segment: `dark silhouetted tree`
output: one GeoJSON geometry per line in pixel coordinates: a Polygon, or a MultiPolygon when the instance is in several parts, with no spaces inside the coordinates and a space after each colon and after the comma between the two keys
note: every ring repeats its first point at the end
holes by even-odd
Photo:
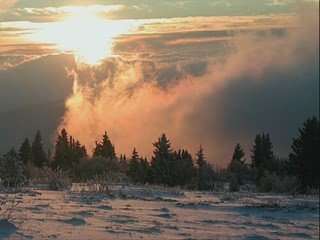
{"type": "Polygon", "coordinates": [[[25,165],[29,163],[32,163],[33,159],[32,149],[29,141],[27,137],[22,144],[19,150],[19,156],[21,160],[25,165]]]}
{"type": "Polygon", "coordinates": [[[32,144],[32,148],[33,164],[37,167],[42,167],[46,165],[47,165],[47,157],[45,152],[43,148],[42,137],[40,131],[38,130],[35,136],[34,140],[32,144]]]}
{"type": "Polygon", "coordinates": [[[319,120],[315,117],[309,118],[303,123],[303,127],[299,130],[299,136],[296,138],[294,138],[291,147],[292,151],[289,155],[289,172],[299,177],[304,187],[308,186],[319,187],[319,181],[320,177],[319,170],[320,153],[319,155],[320,147],[319,137],[320,131],[320,124],[319,120]]]}
{"type": "Polygon", "coordinates": [[[196,154],[197,157],[196,162],[198,165],[199,166],[196,172],[196,184],[198,189],[201,190],[212,190],[214,186],[215,174],[214,168],[209,164],[206,162],[203,148],[201,145],[197,153],[196,154]]]}
{"type": "Polygon", "coordinates": [[[23,171],[23,164],[20,158],[13,148],[8,153],[1,157],[0,158],[0,175],[1,183],[7,187],[14,186],[18,185],[18,184],[23,182],[24,178],[23,171]]]}
{"type": "Polygon", "coordinates": [[[125,154],[123,155],[121,154],[119,158],[119,162],[120,170],[122,173],[128,174],[129,168],[129,163],[125,154]]]}
{"type": "Polygon", "coordinates": [[[244,150],[243,152],[243,149],[239,143],[238,142],[234,150],[234,152],[232,158],[232,160],[237,160],[244,163],[245,161],[246,160],[242,158],[245,156],[244,150]]]}
{"type": "Polygon", "coordinates": [[[138,173],[140,177],[140,181],[141,183],[145,183],[150,182],[150,167],[149,163],[146,158],[140,158],[139,162],[139,166],[138,170],[139,169],[138,173]]]}
{"type": "Polygon", "coordinates": [[[106,131],[103,136],[103,138],[101,142],[96,142],[96,145],[94,149],[93,150],[93,156],[98,156],[106,158],[115,159],[116,157],[115,149],[106,131]]]}
{"type": "Polygon", "coordinates": [[[238,143],[234,149],[234,151],[230,164],[229,164],[227,169],[232,173],[231,182],[233,185],[234,189],[236,189],[237,184],[234,183],[234,177],[237,181],[238,183],[239,184],[237,185],[245,183],[242,181],[247,180],[249,180],[251,178],[250,173],[250,171],[248,167],[245,163],[245,159],[243,159],[245,155],[243,149],[239,143],[238,143]]]}
{"type": "Polygon", "coordinates": [[[178,152],[174,152],[172,155],[173,161],[171,161],[172,165],[172,167],[170,167],[170,174],[172,181],[171,185],[178,185],[183,186],[190,185],[194,178],[196,173],[196,169],[193,163],[193,160],[191,154],[186,150],[179,150],[178,152]]]}
{"type": "Polygon", "coordinates": [[[197,169],[197,188],[200,190],[213,190],[214,186],[215,177],[215,173],[214,169],[210,164],[206,163],[201,167],[197,169]]]}
{"type": "Polygon", "coordinates": [[[196,154],[197,158],[196,162],[197,164],[200,168],[204,166],[206,162],[204,156],[204,152],[201,144],[198,151],[196,154]]]}
{"type": "Polygon", "coordinates": [[[258,170],[261,169],[265,170],[272,171],[273,162],[275,161],[275,156],[273,152],[273,146],[270,139],[269,134],[265,134],[263,133],[262,135],[258,134],[255,139],[254,142],[255,142],[253,146],[251,151],[252,153],[251,157],[252,159],[252,166],[258,169],[258,170]]]}
{"type": "Polygon", "coordinates": [[[86,157],[87,157],[87,153],[85,147],[80,144],[80,142],[75,140],[72,136],[68,137],[68,133],[67,133],[66,129],[62,129],[60,134],[59,134],[56,142],[53,160],[54,160],[53,165],[55,167],[59,167],[64,170],[72,170],[74,166],[78,163],[81,158],[86,157]]]}
{"type": "Polygon", "coordinates": [[[170,167],[172,159],[172,153],[171,144],[169,140],[167,138],[165,134],[161,134],[163,135],[157,140],[159,141],[154,142],[153,145],[155,147],[154,152],[153,150],[154,155],[151,160],[151,164],[152,176],[154,182],[158,184],[164,184],[168,185],[172,182],[170,174],[170,167]]]}
{"type": "Polygon", "coordinates": [[[62,129],[60,134],[59,134],[57,139],[56,142],[53,160],[54,158],[53,166],[55,167],[59,167],[63,169],[67,169],[69,165],[69,160],[70,154],[69,147],[68,134],[66,130],[67,129],[62,129]]]}
{"type": "Polygon", "coordinates": [[[140,178],[140,176],[138,176],[139,166],[139,155],[135,148],[133,150],[129,164],[128,176],[132,179],[133,182],[139,182],[140,178]]]}

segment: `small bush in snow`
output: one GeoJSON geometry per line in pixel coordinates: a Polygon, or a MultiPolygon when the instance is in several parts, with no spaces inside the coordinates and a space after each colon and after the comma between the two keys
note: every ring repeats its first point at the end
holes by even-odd
{"type": "Polygon", "coordinates": [[[17,154],[13,149],[6,154],[4,156],[0,157],[0,184],[7,187],[15,187],[22,183],[24,180],[23,169],[22,162],[19,158],[17,154]]]}
{"type": "Polygon", "coordinates": [[[300,192],[301,188],[301,184],[298,178],[294,176],[287,176],[289,175],[279,176],[274,173],[265,172],[263,176],[260,180],[259,189],[262,193],[263,192],[286,193],[295,194],[300,192]]]}
{"type": "Polygon", "coordinates": [[[27,171],[30,176],[30,178],[29,182],[36,184],[47,184],[49,189],[52,190],[56,191],[58,190],[62,190],[70,185],[71,181],[69,176],[67,172],[62,170],[63,169],[56,168],[58,169],[53,169],[46,166],[42,168],[32,167],[34,166],[29,166],[27,171]]]}

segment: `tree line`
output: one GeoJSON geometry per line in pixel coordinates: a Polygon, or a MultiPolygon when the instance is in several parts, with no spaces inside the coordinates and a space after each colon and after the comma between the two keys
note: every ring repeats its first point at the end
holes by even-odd
{"type": "Polygon", "coordinates": [[[297,179],[293,185],[299,185],[299,191],[302,192],[309,187],[319,187],[319,120],[315,117],[306,120],[299,131],[299,135],[292,140],[291,151],[287,160],[278,159],[273,150],[273,145],[268,133],[256,134],[251,151],[251,161],[245,160],[245,152],[239,143],[235,146],[233,154],[228,166],[222,169],[214,168],[205,157],[204,149],[201,144],[194,158],[186,149],[173,150],[169,139],[163,133],[153,144],[153,155],[150,160],[140,155],[135,147],[130,157],[123,155],[117,156],[114,146],[106,131],[103,135],[101,141],[96,142],[91,155],[89,155],[85,146],[68,134],[67,129],[62,129],[58,136],[52,153],[44,150],[40,131],[37,132],[32,142],[26,138],[16,152],[13,148],[0,158],[0,178],[3,184],[9,186],[23,183],[33,176],[30,168],[39,168],[48,167],[65,171],[75,181],[85,181],[99,175],[111,173],[122,173],[135,183],[143,183],[158,184],[170,186],[181,186],[186,188],[204,190],[212,190],[216,188],[218,183],[227,182],[231,191],[237,191],[242,184],[253,183],[262,188],[263,186],[271,190],[274,185],[266,180],[278,178],[280,182],[284,180],[283,176],[297,179]]]}

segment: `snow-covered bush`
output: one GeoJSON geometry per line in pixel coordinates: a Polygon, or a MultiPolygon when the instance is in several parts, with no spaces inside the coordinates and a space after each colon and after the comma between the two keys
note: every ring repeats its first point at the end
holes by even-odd
{"type": "Polygon", "coordinates": [[[4,156],[0,157],[0,184],[7,187],[15,187],[23,182],[24,180],[23,168],[22,163],[18,156],[14,150],[11,150],[11,151],[4,155],[4,156]]]}
{"type": "Polygon", "coordinates": [[[61,169],[52,169],[48,167],[44,167],[42,170],[45,175],[45,179],[47,184],[48,184],[50,190],[54,190],[54,191],[58,190],[62,190],[70,185],[71,180],[67,173],[61,169]]]}
{"type": "Polygon", "coordinates": [[[264,192],[285,193],[296,194],[297,192],[298,194],[301,189],[301,184],[298,178],[294,176],[285,175],[283,176],[279,176],[275,173],[265,172],[259,183],[259,191],[264,192]]]}
{"type": "Polygon", "coordinates": [[[71,180],[67,172],[62,170],[63,169],[56,168],[58,169],[53,169],[46,166],[42,168],[30,167],[28,169],[30,175],[30,179],[29,181],[35,184],[48,184],[48,188],[51,190],[61,190],[67,187],[71,184],[71,180]]]}

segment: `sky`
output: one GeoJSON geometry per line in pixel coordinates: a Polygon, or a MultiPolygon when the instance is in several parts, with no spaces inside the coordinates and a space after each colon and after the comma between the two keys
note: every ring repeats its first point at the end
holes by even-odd
{"type": "Polygon", "coordinates": [[[215,165],[224,166],[229,162],[234,146],[238,142],[244,146],[248,160],[255,135],[262,132],[269,133],[277,155],[287,158],[292,138],[296,136],[303,121],[308,117],[319,114],[319,1],[269,0],[183,0],[179,1],[133,0],[114,1],[110,0],[64,1],[0,0],[0,152],[4,153],[12,147],[19,146],[25,137],[32,138],[38,128],[42,131],[46,148],[52,148],[58,132],[64,127],[76,138],[86,145],[90,154],[95,141],[99,140],[104,131],[108,132],[116,147],[117,153],[129,154],[135,146],[142,156],[152,156],[152,143],[163,133],[167,134],[175,148],[186,148],[194,154],[201,143],[204,147],[208,161],[215,165]]]}

